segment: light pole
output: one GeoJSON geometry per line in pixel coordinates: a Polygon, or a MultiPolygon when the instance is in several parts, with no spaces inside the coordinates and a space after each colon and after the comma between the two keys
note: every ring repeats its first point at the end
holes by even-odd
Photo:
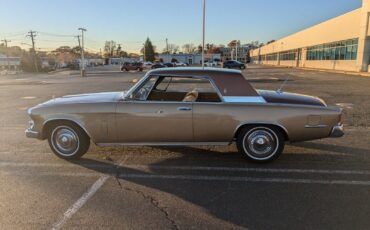
{"type": "Polygon", "coordinates": [[[85,75],[85,68],[84,53],[84,32],[88,31],[84,28],[78,28],[78,30],[81,30],[82,45],[81,50],[81,76],[84,77],[85,75]]]}
{"type": "Polygon", "coordinates": [[[235,60],[238,61],[238,40],[236,40],[236,41],[235,45],[236,43],[235,48],[235,60]]]}
{"type": "Polygon", "coordinates": [[[206,0],[203,0],[203,22],[202,37],[202,67],[204,70],[204,60],[205,44],[205,12],[206,4],[206,0]]]}

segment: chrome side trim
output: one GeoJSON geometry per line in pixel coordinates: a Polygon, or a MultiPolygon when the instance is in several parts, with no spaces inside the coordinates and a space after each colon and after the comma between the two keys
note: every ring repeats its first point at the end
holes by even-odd
{"type": "Polygon", "coordinates": [[[329,125],[306,125],[303,127],[308,128],[325,128],[329,125]]]}
{"type": "Polygon", "coordinates": [[[265,99],[261,96],[224,96],[223,98],[225,102],[234,103],[266,103],[265,99]]]}
{"type": "Polygon", "coordinates": [[[221,146],[228,145],[232,144],[229,142],[143,142],[141,143],[96,143],[96,145],[101,147],[112,146],[221,146]]]}

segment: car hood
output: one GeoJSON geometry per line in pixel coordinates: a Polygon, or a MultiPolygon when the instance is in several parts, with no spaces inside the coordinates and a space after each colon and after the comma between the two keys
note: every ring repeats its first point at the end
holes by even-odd
{"type": "Polygon", "coordinates": [[[104,92],[100,93],[92,93],[84,94],[72,95],[68,95],[61,97],[52,99],[47,102],[40,104],[44,106],[49,105],[68,104],[83,103],[91,103],[108,102],[112,102],[116,101],[120,98],[121,98],[126,94],[123,92],[104,92]]]}
{"type": "Polygon", "coordinates": [[[327,106],[325,102],[321,99],[317,97],[312,96],[293,93],[285,92],[281,92],[266,90],[257,90],[258,94],[264,98],[268,103],[277,103],[288,104],[307,105],[318,106],[322,106],[326,107],[327,106]]]}

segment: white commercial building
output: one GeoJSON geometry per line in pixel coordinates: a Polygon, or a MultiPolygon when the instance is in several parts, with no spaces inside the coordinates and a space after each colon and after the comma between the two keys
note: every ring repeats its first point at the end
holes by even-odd
{"type": "MultiPolygon", "coordinates": [[[[179,62],[185,63],[191,65],[198,64],[202,64],[202,55],[200,54],[159,54],[158,57],[161,61],[162,59],[164,63],[166,63],[170,62],[174,59],[176,59],[178,63],[179,62]]],[[[221,60],[221,54],[205,54],[205,61],[221,60]]]]}
{"type": "Polygon", "coordinates": [[[4,55],[0,55],[0,69],[18,70],[20,69],[20,64],[21,58],[19,57],[8,57],[4,55]]]}
{"type": "Polygon", "coordinates": [[[363,4],[361,8],[352,11],[339,16],[278,40],[262,47],[251,51],[250,54],[253,63],[270,65],[311,68],[320,69],[365,72],[369,72],[370,50],[370,28],[369,24],[370,12],[370,0],[363,0],[363,4]]]}

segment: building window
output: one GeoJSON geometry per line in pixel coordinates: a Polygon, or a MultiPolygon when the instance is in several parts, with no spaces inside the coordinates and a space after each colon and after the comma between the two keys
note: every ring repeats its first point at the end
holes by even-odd
{"type": "Polygon", "coordinates": [[[274,54],[270,54],[266,55],[266,60],[269,61],[277,61],[278,54],[276,53],[272,53],[274,54]]]}
{"type": "Polygon", "coordinates": [[[325,44],[309,47],[307,48],[307,52],[306,59],[309,60],[357,60],[358,39],[352,39],[350,40],[342,41],[325,44]]]}
{"type": "Polygon", "coordinates": [[[296,60],[297,50],[290,50],[288,51],[287,51],[279,53],[279,60],[281,61],[296,60]]]}

